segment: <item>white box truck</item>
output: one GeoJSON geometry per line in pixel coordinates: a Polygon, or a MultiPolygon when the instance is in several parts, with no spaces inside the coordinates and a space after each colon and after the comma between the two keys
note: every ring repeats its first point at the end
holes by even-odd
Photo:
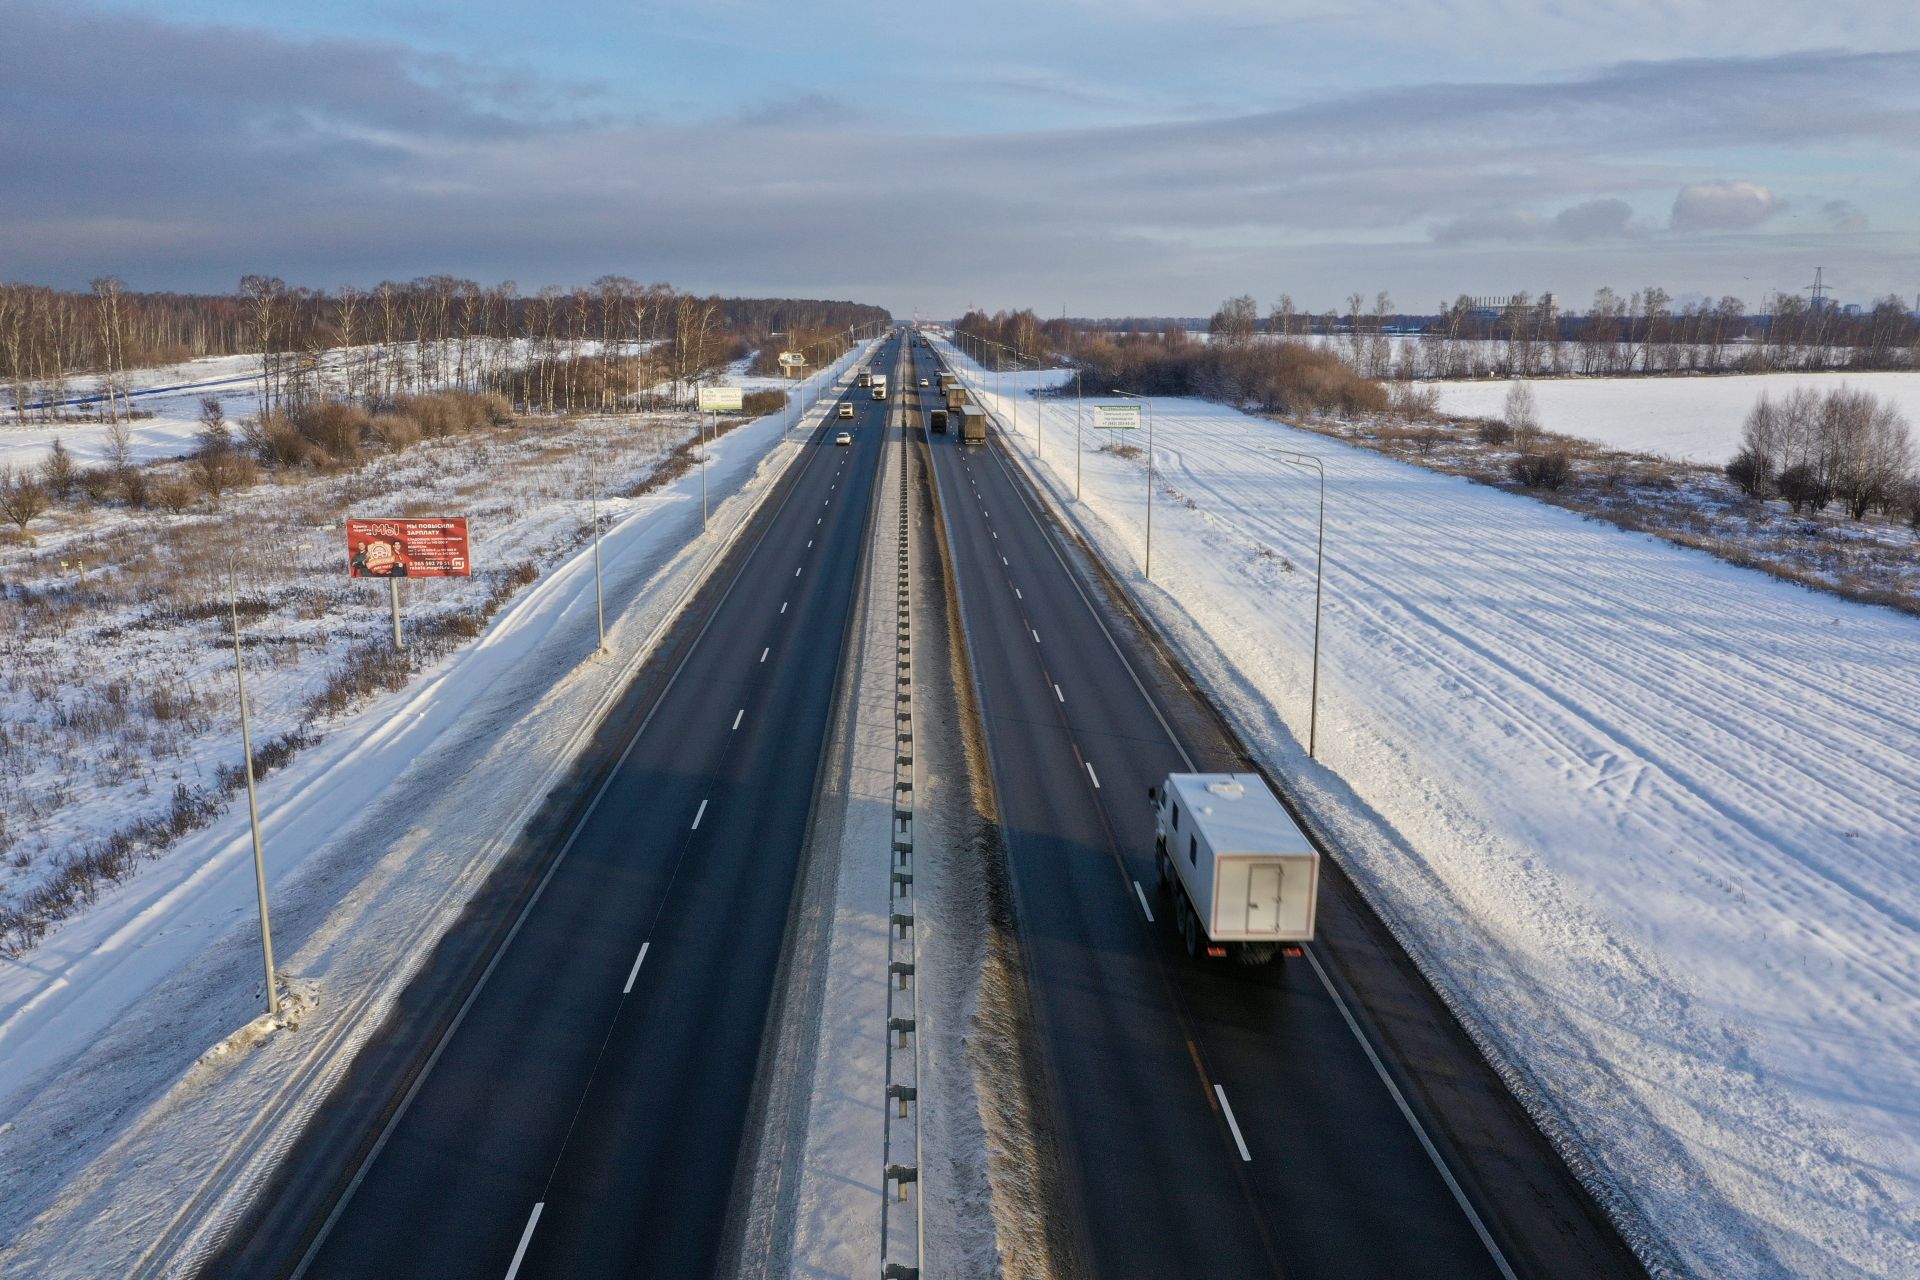
{"type": "Polygon", "coordinates": [[[872,398],[877,401],[883,401],[887,399],[888,380],[886,374],[874,373],[871,378],[872,398]]]}
{"type": "Polygon", "coordinates": [[[1174,898],[1175,920],[1189,955],[1234,956],[1245,964],[1266,964],[1282,953],[1298,954],[1298,944],[1314,937],[1320,856],[1258,774],[1170,774],[1162,785],[1148,791],[1155,810],[1156,858],[1162,888],[1174,898]]]}

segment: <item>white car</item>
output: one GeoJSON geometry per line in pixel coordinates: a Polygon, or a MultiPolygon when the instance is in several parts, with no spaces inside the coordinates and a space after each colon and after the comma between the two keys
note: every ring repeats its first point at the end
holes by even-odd
{"type": "Polygon", "coordinates": [[[841,446],[846,446],[851,445],[853,438],[851,433],[843,431],[836,436],[835,444],[841,446]]]}
{"type": "Polygon", "coordinates": [[[849,402],[842,401],[838,408],[838,416],[841,418],[854,418],[854,406],[849,402]]]}
{"type": "Polygon", "coordinates": [[[925,377],[921,377],[918,382],[919,387],[925,388],[929,386],[929,380],[925,377]]]}

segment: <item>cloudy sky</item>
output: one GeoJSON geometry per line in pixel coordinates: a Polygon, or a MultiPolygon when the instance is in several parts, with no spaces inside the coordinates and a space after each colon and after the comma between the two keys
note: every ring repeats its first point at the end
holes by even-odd
{"type": "Polygon", "coordinates": [[[72,287],[109,272],[137,287],[224,290],[256,270],[314,287],[447,272],[531,288],[614,272],[703,291],[843,297],[944,317],[971,303],[1077,314],[1204,314],[1231,293],[1322,308],[1383,289],[1412,311],[1458,294],[1553,290],[1579,308],[1599,285],[1761,299],[1808,283],[1818,265],[1846,299],[1920,292],[1920,25],[1908,0],[1201,0],[984,0],[949,5],[635,0],[337,0],[297,5],[248,0],[0,0],[0,277],[72,287]]]}

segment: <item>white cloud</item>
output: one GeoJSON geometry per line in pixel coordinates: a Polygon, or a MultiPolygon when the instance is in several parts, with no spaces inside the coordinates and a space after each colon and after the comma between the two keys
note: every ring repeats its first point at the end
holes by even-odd
{"type": "Polygon", "coordinates": [[[1785,206],[1766,186],[1746,181],[1713,181],[1691,184],[1681,189],[1673,204],[1671,223],[1675,229],[1711,231],[1743,229],[1757,225],[1785,206]]]}
{"type": "Polygon", "coordinates": [[[1617,198],[1601,198],[1580,203],[1562,210],[1554,219],[1554,228],[1563,239],[1583,241],[1619,238],[1631,233],[1630,223],[1632,208],[1628,203],[1617,198]]]}

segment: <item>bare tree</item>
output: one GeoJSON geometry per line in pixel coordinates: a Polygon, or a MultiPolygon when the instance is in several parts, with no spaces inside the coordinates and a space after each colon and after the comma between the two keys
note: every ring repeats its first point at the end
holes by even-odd
{"type": "Polygon", "coordinates": [[[0,516],[17,526],[22,535],[26,535],[29,523],[44,513],[50,505],[50,496],[44,485],[29,472],[18,471],[10,464],[0,464],[0,516]]]}
{"type": "Polygon", "coordinates": [[[1514,382],[1508,391],[1503,408],[1503,422],[1512,433],[1516,448],[1524,453],[1531,448],[1540,429],[1536,401],[1529,382],[1523,380],[1514,382]]]}

